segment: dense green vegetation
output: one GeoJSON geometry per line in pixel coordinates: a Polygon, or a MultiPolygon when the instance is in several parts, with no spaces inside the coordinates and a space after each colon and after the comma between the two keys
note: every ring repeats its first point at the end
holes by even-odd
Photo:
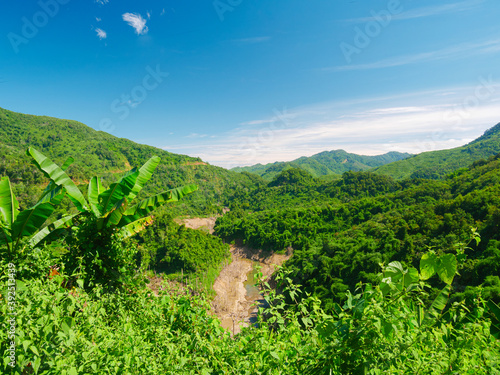
{"type": "Polygon", "coordinates": [[[484,133],[484,135],[464,146],[446,150],[426,152],[416,155],[407,159],[384,165],[375,169],[374,172],[390,176],[396,179],[415,178],[419,178],[438,179],[443,178],[454,171],[467,166],[480,159],[485,159],[500,152],[500,123],[495,126],[484,133]]]}
{"type": "Polygon", "coordinates": [[[337,177],[347,171],[363,171],[410,157],[412,155],[405,153],[391,152],[381,155],[371,156],[367,156],[348,153],[343,150],[336,150],[332,151],[327,151],[308,157],[302,157],[289,162],[280,162],[270,163],[265,165],[259,164],[247,167],[239,167],[231,169],[237,172],[250,172],[258,175],[269,181],[281,172],[290,168],[301,168],[316,177],[324,176],[337,177]]]}
{"type": "Polygon", "coordinates": [[[463,170],[443,181],[423,180],[409,180],[398,183],[390,178],[369,172],[346,172],[341,180],[323,184],[299,170],[289,170],[276,177],[273,183],[237,198],[230,205],[232,211],[217,221],[216,233],[227,241],[236,240],[254,247],[277,251],[292,247],[295,255],[285,266],[292,271],[294,280],[319,297],[327,307],[344,299],[346,290],[353,289],[358,282],[377,283],[380,266],[396,259],[413,265],[427,248],[431,248],[440,253],[454,252],[457,243],[468,243],[472,228],[476,228],[482,239],[478,245],[471,244],[468,263],[454,282],[455,298],[472,297],[481,290],[486,297],[500,301],[500,285],[498,277],[500,273],[500,184],[500,157],[496,156],[487,160],[477,161],[468,170],[463,170]]]}
{"type": "Polygon", "coordinates": [[[221,203],[235,190],[254,187],[254,180],[247,175],[228,171],[222,168],[209,165],[196,158],[175,154],[149,146],[138,144],[126,139],[118,138],[101,131],[96,131],[78,122],[43,116],[34,116],[17,113],[0,108],[0,176],[9,176],[22,207],[29,207],[36,203],[35,198],[39,196],[46,181],[42,173],[37,170],[25,154],[25,150],[31,145],[46,155],[57,164],[62,165],[68,157],[74,157],[74,162],[68,169],[69,176],[78,184],[87,185],[89,176],[98,175],[103,177],[103,183],[106,187],[118,177],[133,167],[141,165],[154,155],[159,155],[161,161],[154,176],[143,192],[147,195],[158,191],[192,183],[199,185],[199,192],[185,198],[184,202],[176,206],[176,211],[185,214],[213,214],[222,211],[221,203]]]}
{"type": "MultiPolygon", "coordinates": [[[[346,171],[341,178],[327,183],[301,168],[286,168],[266,182],[261,177],[244,172],[239,175],[209,166],[188,157],[166,153],[151,157],[156,149],[115,138],[71,121],[22,115],[0,109],[0,127],[7,130],[0,144],[0,373],[11,374],[375,374],[500,374],[500,154],[453,171],[443,180],[410,179],[402,180],[370,172],[346,171]],[[271,280],[259,280],[267,306],[259,311],[258,324],[232,337],[210,313],[211,286],[222,265],[229,260],[228,247],[222,239],[270,250],[294,249],[294,255],[271,280]],[[179,213],[218,213],[225,204],[232,210],[217,220],[216,236],[179,226],[179,213]],[[99,136],[98,141],[78,139],[86,133],[99,136]],[[70,146],[84,150],[73,161],[70,146]],[[162,284],[152,285],[162,273],[168,276],[162,284]],[[197,192],[191,182],[198,182],[202,192],[197,192]],[[104,180],[89,177],[102,172],[104,180]],[[182,205],[170,205],[184,196],[182,205]],[[186,187],[172,189],[175,181],[186,187]]],[[[497,136],[494,129],[475,143],[481,146],[497,136]]]]}

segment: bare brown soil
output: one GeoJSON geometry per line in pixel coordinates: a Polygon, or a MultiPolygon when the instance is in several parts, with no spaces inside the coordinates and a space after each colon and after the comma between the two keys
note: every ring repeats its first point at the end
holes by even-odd
{"type": "Polygon", "coordinates": [[[244,285],[249,272],[253,272],[254,262],[258,262],[261,267],[261,271],[265,280],[269,278],[278,266],[282,265],[285,261],[291,257],[291,253],[287,255],[283,254],[274,254],[269,257],[263,257],[261,251],[254,250],[244,247],[231,246],[232,263],[225,267],[221,272],[214,284],[214,288],[216,295],[212,303],[212,309],[215,315],[219,317],[223,327],[228,329],[234,334],[238,334],[241,330],[241,328],[250,324],[250,319],[257,310],[257,306],[251,307],[260,297],[256,295],[251,296],[247,296],[247,291],[244,285]]]}

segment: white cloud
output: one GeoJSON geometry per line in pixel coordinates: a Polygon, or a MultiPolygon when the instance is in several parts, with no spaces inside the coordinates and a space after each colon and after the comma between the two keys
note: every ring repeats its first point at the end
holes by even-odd
{"type": "Polygon", "coordinates": [[[103,30],[99,28],[95,29],[96,32],[98,37],[102,40],[102,39],[106,39],[107,37],[107,33],[103,30]]]}
{"type": "Polygon", "coordinates": [[[393,151],[417,153],[461,146],[480,136],[484,131],[500,122],[500,114],[497,101],[500,97],[500,82],[494,82],[493,86],[478,88],[484,80],[478,79],[477,85],[458,87],[386,97],[369,98],[351,101],[320,103],[316,105],[275,112],[272,116],[243,123],[232,131],[225,134],[218,134],[217,139],[203,138],[201,134],[191,134],[186,143],[179,142],[174,146],[166,146],[165,149],[193,156],[198,156],[209,163],[229,168],[244,165],[263,164],[278,161],[289,161],[302,156],[309,156],[327,150],[343,149],[349,152],[366,155],[375,155],[393,151]]]}
{"type": "Polygon", "coordinates": [[[97,17],[96,16],[96,21],[99,22],[101,21],[101,18],[97,17]]]}
{"type": "Polygon", "coordinates": [[[325,71],[333,71],[337,72],[341,71],[364,70],[377,69],[401,66],[410,64],[423,63],[433,61],[464,58],[481,54],[495,53],[500,51],[500,39],[495,40],[491,40],[478,43],[465,43],[430,52],[426,52],[410,55],[398,56],[389,58],[370,63],[360,64],[346,65],[324,68],[325,71]]]}
{"type": "Polygon", "coordinates": [[[147,33],[148,32],[148,28],[146,25],[146,21],[140,14],[130,13],[126,13],[122,15],[123,20],[133,27],[138,35],[143,35],[147,33]]]}
{"type": "Polygon", "coordinates": [[[101,4],[101,5],[105,5],[105,4],[109,3],[109,0],[95,0],[95,2],[101,4]]]}

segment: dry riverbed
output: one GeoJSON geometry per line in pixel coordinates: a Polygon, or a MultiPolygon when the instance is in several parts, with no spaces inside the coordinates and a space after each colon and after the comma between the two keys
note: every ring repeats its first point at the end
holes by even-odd
{"type": "MultiPolygon", "coordinates": [[[[252,249],[245,247],[239,247],[232,245],[230,250],[231,252],[232,262],[223,268],[219,276],[214,284],[214,288],[216,295],[212,303],[212,311],[221,321],[223,327],[228,329],[234,334],[240,333],[242,327],[250,325],[257,311],[257,307],[251,307],[254,303],[262,298],[257,289],[253,287],[253,273],[256,272],[255,266],[260,266],[264,278],[269,278],[273,273],[278,265],[280,266],[291,257],[291,252],[284,254],[273,254],[267,257],[263,255],[262,251],[252,249]]],[[[188,228],[204,230],[212,234],[215,225],[216,217],[208,218],[195,218],[182,220],[182,223],[188,228]]]]}

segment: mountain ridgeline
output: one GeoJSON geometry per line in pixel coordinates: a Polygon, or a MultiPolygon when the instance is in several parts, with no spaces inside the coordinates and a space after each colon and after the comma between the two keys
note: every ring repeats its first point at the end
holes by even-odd
{"type": "Polygon", "coordinates": [[[264,165],[258,164],[246,167],[236,167],[231,170],[238,172],[248,172],[256,174],[269,181],[281,172],[290,168],[300,168],[308,172],[315,177],[325,176],[338,177],[343,173],[349,171],[364,171],[390,163],[408,158],[413,155],[407,153],[391,152],[382,155],[370,156],[359,155],[350,153],[343,150],[335,150],[333,151],[325,151],[314,155],[310,157],[301,157],[295,160],[288,162],[277,162],[264,165]]]}
{"type": "Polygon", "coordinates": [[[162,159],[153,177],[145,189],[145,193],[149,194],[191,183],[199,185],[200,191],[185,198],[189,205],[181,204],[184,213],[199,214],[212,214],[221,211],[220,202],[235,189],[254,186],[255,178],[229,171],[223,168],[209,165],[198,158],[175,154],[151,146],[143,145],[96,130],[76,121],[58,119],[51,117],[21,114],[0,108],[0,176],[7,175],[13,183],[22,206],[28,206],[34,203],[33,199],[38,196],[46,179],[31,163],[25,152],[29,145],[34,147],[60,165],[69,157],[76,159],[68,170],[69,176],[77,183],[86,185],[92,176],[102,176],[105,185],[110,183],[123,173],[146,162],[152,155],[157,155],[162,159]]]}

